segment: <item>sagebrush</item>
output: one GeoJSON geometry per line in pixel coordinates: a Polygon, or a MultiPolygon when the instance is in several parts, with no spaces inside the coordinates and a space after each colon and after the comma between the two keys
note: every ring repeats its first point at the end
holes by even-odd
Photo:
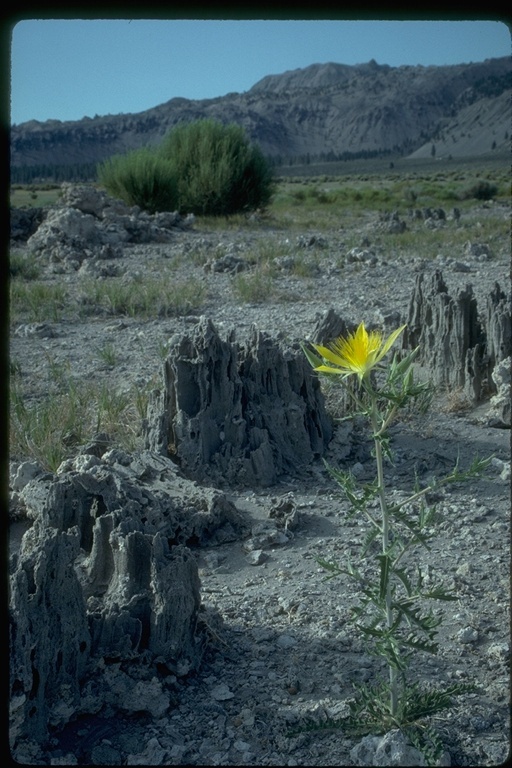
{"type": "Polygon", "coordinates": [[[111,158],[98,166],[98,179],[110,193],[131,205],[135,204],[150,212],[177,210],[183,214],[222,216],[253,210],[266,206],[270,201],[274,188],[271,168],[258,146],[249,142],[242,127],[234,124],[225,125],[216,121],[206,119],[176,126],[157,148],[146,148],[111,158]]]}

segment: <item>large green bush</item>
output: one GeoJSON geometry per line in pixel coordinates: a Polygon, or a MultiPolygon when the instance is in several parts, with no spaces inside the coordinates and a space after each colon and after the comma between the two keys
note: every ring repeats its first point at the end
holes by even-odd
{"type": "Polygon", "coordinates": [[[111,158],[98,168],[98,179],[110,193],[131,204],[136,204],[149,211],[178,209],[181,213],[193,213],[201,215],[227,215],[263,207],[270,201],[274,188],[271,167],[258,147],[249,142],[242,127],[233,124],[227,125],[211,120],[202,120],[187,124],[180,124],[168,134],[159,148],[140,150],[111,158]]]}
{"type": "Polygon", "coordinates": [[[160,149],[160,156],[174,164],[179,181],[180,207],[189,212],[200,214],[225,215],[264,206],[269,202],[273,190],[272,173],[269,165],[258,147],[249,143],[243,129],[236,124],[225,125],[212,120],[202,120],[189,124],[180,124],[167,135],[160,149]]]}
{"type": "Polygon", "coordinates": [[[144,148],[124,154],[114,156],[98,166],[98,180],[107,190],[110,194],[124,201],[129,205],[137,205],[141,208],[152,213],[159,211],[175,211],[179,205],[177,180],[174,166],[156,154],[154,150],[144,148]]]}

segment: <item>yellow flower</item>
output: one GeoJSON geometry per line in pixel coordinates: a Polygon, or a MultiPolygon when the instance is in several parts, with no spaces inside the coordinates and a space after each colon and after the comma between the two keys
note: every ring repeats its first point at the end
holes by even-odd
{"type": "Polygon", "coordinates": [[[346,338],[340,337],[332,342],[326,347],[314,344],[312,345],[322,358],[333,365],[320,364],[314,366],[315,371],[341,375],[345,377],[355,373],[362,381],[378,363],[382,360],[405,327],[405,324],[391,333],[384,342],[382,335],[379,331],[367,331],[363,322],[361,323],[355,332],[346,338]]]}

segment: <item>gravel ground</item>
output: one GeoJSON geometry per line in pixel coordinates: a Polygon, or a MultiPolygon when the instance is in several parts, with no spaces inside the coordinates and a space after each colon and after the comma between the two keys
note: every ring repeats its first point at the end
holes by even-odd
{"type": "MultiPolygon", "coordinates": [[[[305,730],[305,726],[344,714],[354,682],[370,682],[383,671],[379,661],[368,655],[347,617],[357,599],[351,583],[340,577],[325,583],[316,556],[341,562],[348,552],[356,557],[367,528],[358,517],[347,519],[348,505],[320,465],[303,482],[284,477],[278,486],[264,491],[230,488],[230,498],[255,526],[263,524],[278,499],[288,495],[298,514],[293,526],[285,526],[279,543],[266,542],[256,565],[243,541],[197,551],[204,605],[209,619],[211,640],[198,675],[164,681],[174,704],[162,715],[105,711],[69,724],[45,753],[26,743],[15,759],[36,764],[163,765],[349,765],[355,741],[338,730],[305,730]]],[[[372,245],[374,216],[357,233],[369,239],[375,260],[339,262],[346,249],[347,229],[297,234],[262,225],[251,230],[217,232],[195,229],[177,233],[171,244],[125,246],[119,265],[128,281],[142,271],[163,275],[170,269],[180,281],[194,276],[207,284],[208,296],[197,315],[141,320],[95,314],[58,323],[19,322],[11,330],[11,358],[18,365],[25,391],[36,400],[44,394],[51,374],[45,358],[67,363],[76,379],[90,378],[120,389],[160,380],[163,349],[172,335],[186,332],[202,313],[221,330],[236,327],[241,335],[252,325],[293,340],[307,338],[330,306],[346,320],[384,323],[386,316],[404,320],[417,273],[441,269],[451,294],[471,282],[480,305],[497,280],[504,289],[509,279],[509,243],[494,246],[491,259],[482,262],[463,251],[423,261],[413,253],[389,254],[383,235],[372,245]],[[210,267],[227,255],[241,260],[261,239],[289,243],[292,252],[316,266],[307,278],[294,275],[290,262],[280,261],[273,295],[265,303],[242,303],[232,290],[233,275],[210,267]],[[119,359],[110,367],[97,353],[108,342],[119,359]]],[[[438,493],[437,506],[443,518],[431,551],[414,551],[414,560],[431,579],[435,573],[457,592],[460,601],[448,604],[440,635],[440,651],[436,657],[419,656],[412,672],[420,681],[476,683],[476,692],[464,696],[435,725],[455,766],[494,765],[505,761],[509,750],[510,432],[485,426],[486,403],[471,409],[457,408],[456,398],[441,396],[427,417],[408,416],[391,428],[396,463],[386,467],[388,484],[397,495],[412,486],[415,469],[421,481],[449,472],[459,454],[463,468],[476,454],[496,456],[484,479],[448,486],[438,493]]],[[[373,466],[367,434],[361,430],[345,464],[363,479],[371,479],[373,466]]],[[[44,279],[62,283],[79,296],[81,274],[56,274],[47,268],[44,279]]],[[[343,428],[338,427],[328,458],[333,464],[343,456],[343,428]]],[[[507,215],[478,205],[473,216],[507,215]]]]}

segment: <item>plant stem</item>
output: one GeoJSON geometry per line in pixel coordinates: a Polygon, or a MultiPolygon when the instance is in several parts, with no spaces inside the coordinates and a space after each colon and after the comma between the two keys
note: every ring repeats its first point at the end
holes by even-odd
{"type": "MultiPolygon", "coordinates": [[[[372,391],[372,399],[371,422],[374,435],[375,451],[377,470],[378,494],[382,516],[382,554],[387,555],[389,544],[389,512],[386,500],[382,448],[380,440],[380,436],[383,431],[383,426],[379,427],[379,414],[376,403],[376,395],[372,391]]],[[[397,669],[389,664],[390,698],[390,712],[393,718],[396,716],[398,703],[397,684],[397,669]]],[[[393,622],[391,592],[391,582],[389,578],[386,587],[386,595],[385,599],[386,611],[386,623],[388,630],[392,628],[393,622]]]]}

